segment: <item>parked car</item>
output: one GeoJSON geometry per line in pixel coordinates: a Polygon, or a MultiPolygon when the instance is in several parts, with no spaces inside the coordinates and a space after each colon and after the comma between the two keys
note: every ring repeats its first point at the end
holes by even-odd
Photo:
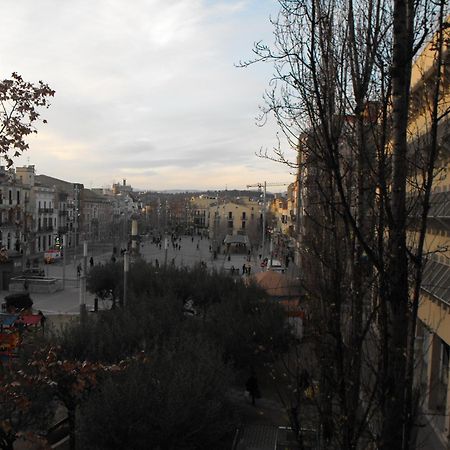
{"type": "Polygon", "coordinates": [[[5,310],[12,313],[19,311],[26,311],[31,309],[33,302],[28,292],[23,292],[19,293],[14,293],[8,295],[4,297],[5,302],[2,306],[2,310],[5,310]]]}
{"type": "Polygon", "coordinates": [[[279,260],[275,259],[269,259],[268,264],[268,270],[284,273],[286,269],[279,260]]]}

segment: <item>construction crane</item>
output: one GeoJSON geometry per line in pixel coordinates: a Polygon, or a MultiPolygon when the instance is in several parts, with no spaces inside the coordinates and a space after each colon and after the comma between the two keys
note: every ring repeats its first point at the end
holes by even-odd
{"type": "Polygon", "coordinates": [[[262,207],[263,212],[262,235],[262,261],[265,257],[265,239],[266,217],[266,193],[267,187],[281,186],[285,186],[291,184],[286,182],[274,183],[268,183],[265,181],[259,183],[247,185],[247,189],[256,187],[260,190],[263,189],[263,209],[262,207]]]}

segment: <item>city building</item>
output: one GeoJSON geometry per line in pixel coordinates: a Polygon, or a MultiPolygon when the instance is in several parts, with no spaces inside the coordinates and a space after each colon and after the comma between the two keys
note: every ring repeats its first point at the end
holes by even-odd
{"type": "Polygon", "coordinates": [[[51,189],[54,193],[54,203],[56,223],[53,230],[54,238],[54,243],[62,244],[63,236],[66,235],[66,247],[73,247],[75,244],[75,239],[79,216],[80,186],[76,188],[74,184],[69,182],[45,175],[35,175],[35,183],[42,188],[51,189]]]}
{"type": "MultiPolygon", "coordinates": [[[[436,438],[434,443],[436,450],[450,447],[450,387],[449,383],[450,369],[449,361],[450,353],[450,118],[448,114],[450,101],[450,29],[446,27],[442,59],[442,81],[437,113],[439,118],[437,130],[437,147],[440,151],[438,166],[435,170],[424,250],[426,258],[421,287],[421,296],[418,312],[416,347],[418,359],[417,370],[417,379],[423,395],[421,406],[423,414],[436,438]]],[[[417,59],[412,70],[411,107],[409,130],[416,138],[410,145],[418,145],[428,152],[431,147],[433,101],[437,61],[436,35],[417,59]]],[[[413,230],[418,228],[421,218],[416,216],[413,230]]]]}
{"type": "Polygon", "coordinates": [[[193,197],[190,200],[190,221],[193,227],[193,231],[195,234],[207,232],[209,230],[211,217],[212,217],[213,222],[216,215],[216,211],[218,203],[218,196],[199,195],[201,196],[193,197]]]}
{"type": "Polygon", "coordinates": [[[82,215],[80,232],[82,233],[84,239],[91,241],[99,241],[110,240],[112,233],[112,221],[111,219],[114,209],[113,205],[107,196],[100,195],[92,190],[86,189],[82,189],[81,193],[82,215]]]}
{"type": "Polygon", "coordinates": [[[4,167],[0,167],[0,242],[1,248],[5,248],[10,254],[14,252],[19,253],[23,253],[24,249],[24,242],[27,242],[28,232],[32,223],[32,212],[30,209],[30,186],[19,177],[16,177],[14,171],[5,169],[4,167]]]}

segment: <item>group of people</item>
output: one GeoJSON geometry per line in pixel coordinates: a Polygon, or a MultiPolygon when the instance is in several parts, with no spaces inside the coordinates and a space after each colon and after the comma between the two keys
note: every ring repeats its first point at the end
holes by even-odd
{"type": "MultiPolygon", "coordinates": [[[[251,266],[244,263],[244,264],[242,267],[242,275],[250,275],[251,273],[251,266]]],[[[240,271],[239,268],[235,268],[235,267],[233,264],[230,269],[231,276],[232,275],[239,275],[240,271]]]]}
{"type": "MultiPolygon", "coordinates": [[[[82,265],[80,261],[77,266],[77,277],[80,277],[82,273],[82,265]]],[[[94,265],[94,260],[92,255],[89,260],[89,265],[91,269],[94,265]]]]}

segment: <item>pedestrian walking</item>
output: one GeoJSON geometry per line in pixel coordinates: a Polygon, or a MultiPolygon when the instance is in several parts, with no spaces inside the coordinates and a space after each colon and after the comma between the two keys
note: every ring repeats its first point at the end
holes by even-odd
{"type": "Polygon", "coordinates": [[[94,265],[94,260],[92,256],[91,256],[89,261],[91,269],[94,265]]]}
{"type": "Polygon", "coordinates": [[[80,262],[77,266],[77,277],[80,277],[81,276],[82,268],[81,264],[80,262]]]}
{"type": "Polygon", "coordinates": [[[43,333],[45,330],[45,326],[46,318],[44,314],[43,314],[41,310],[40,311],[39,309],[38,314],[40,317],[40,323],[43,333]]]}
{"type": "Polygon", "coordinates": [[[242,267],[242,273],[243,275],[246,274],[247,268],[246,269],[246,264],[244,263],[242,267]]]}
{"type": "Polygon", "coordinates": [[[248,392],[251,399],[252,405],[255,405],[255,401],[256,399],[261,397],[258,385],[258,382],[255,374],[253,370],[245,385],[247,392],[248,392]]]}

